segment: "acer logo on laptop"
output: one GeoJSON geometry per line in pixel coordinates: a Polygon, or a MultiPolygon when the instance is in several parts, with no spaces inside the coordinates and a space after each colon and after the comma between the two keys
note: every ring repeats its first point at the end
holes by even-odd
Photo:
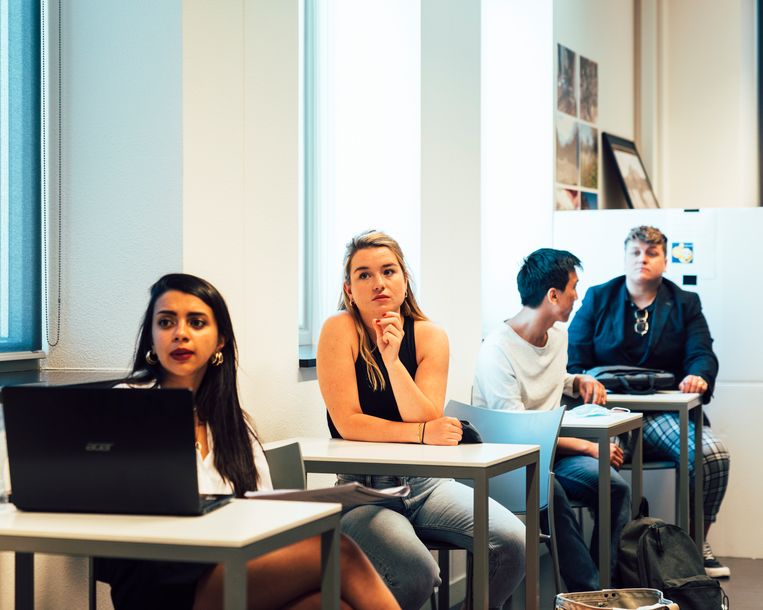
{"type": "Polygon", "coordinates": [[[88,442],[85,446],[85,451],[92,452],[108,452],[112,449],[115,444],[114,442],[88,442]]]}

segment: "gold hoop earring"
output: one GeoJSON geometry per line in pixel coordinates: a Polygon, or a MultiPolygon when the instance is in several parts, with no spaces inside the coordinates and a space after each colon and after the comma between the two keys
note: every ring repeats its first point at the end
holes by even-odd
{"type": "Polygon", "coordinates": [[[224,357],[222,352],[221,351],[217,351],[213,356],[210,362],[214,366],[218,366],[222,365],[224,361],[224,357]]]}
{"type": "Polygon", "coordinates": [[[156,365],[158,362],[157,356],[153,350],[153,348],[152,348],[147,351],[145,355],[145,359],[146,363],[152,366],[156,365]]]}

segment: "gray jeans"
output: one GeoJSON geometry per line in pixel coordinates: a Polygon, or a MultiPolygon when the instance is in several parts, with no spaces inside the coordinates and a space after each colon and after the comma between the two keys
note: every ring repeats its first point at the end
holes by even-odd
{"type": "MultiPolygon", "coordinates": [[[[418,610],[440,582],[438,565],[420,538],[446,542],[471,550],[473,539],[473,490],[451,479],[437,479],[417,477],[357,476],[341,475],[338,482],[358,481],[370,487],[382,488],[405,484],[411,485],[411,493],[409,497],[380,504],[356,507],[342,517],[342,531],[351,537],[367,555],[404,610],[418,610]]],[[[491,499],[489,506],[489,601],[491,608],[500,608],[519,584],[525,574],[525,526],[519,519],[504,507],[491,499]]]]}

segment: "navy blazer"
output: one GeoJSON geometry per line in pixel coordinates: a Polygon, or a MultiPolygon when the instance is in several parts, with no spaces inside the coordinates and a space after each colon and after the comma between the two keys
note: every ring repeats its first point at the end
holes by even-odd
{"type": "Polygon", "coordinates": [[[624,275],[590,288],[569,327],[568,370],[572,373],[581,373],[596,366],[625,365],[662,369],[673,373],[677,384],[688,374],[701,376],[709,385],[702,399],[706,404],[712,395],[718,370],[718,361],[712,349],[712,338],[697,294],[682,289],[674,283],[664,278],[657,294],[655,316],[650,320],[649,341],[644,357],[639,362],[631,360],[623,349],[626,305],[628,298],[624,275]]]}

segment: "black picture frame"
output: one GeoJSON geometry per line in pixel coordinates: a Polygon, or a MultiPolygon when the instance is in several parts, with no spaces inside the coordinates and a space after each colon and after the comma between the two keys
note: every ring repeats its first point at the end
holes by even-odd
{"type": "Polygon", "coordinates": [[[616,171],[624,197],[629,207],[635,209],[655,209],[660,207],[643,163],[634,142],[625,139],[608,133],[603,132],[602,137],[606,153],[616,171]]]}

